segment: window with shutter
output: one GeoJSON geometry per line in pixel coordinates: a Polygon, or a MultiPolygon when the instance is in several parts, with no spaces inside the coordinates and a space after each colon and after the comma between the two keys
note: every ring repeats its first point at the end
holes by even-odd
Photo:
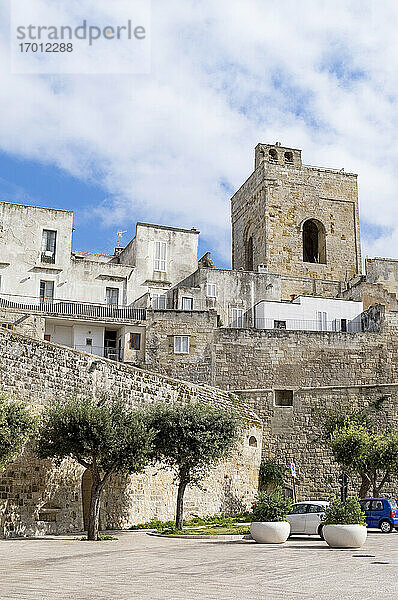
{"type": "Polygon", "coordinates": [[[55,263],[56,244],[56,240],[57,232],[52,230],[43,230],[42,239],[41,258],[42,262],[55,263]]]}
{"type": "Polygon", "coordinates": [[[237,308],[232,308],[231,315],[232,316],[231,321],[231,327],[238,328],[243,328],[244,324],[244,313],[243,309],[237,308]]]}
{"type": "Polygon", "coordinates": [[[206,289],[206,296],[211,298],[215,298],[216,296],[216,284],[208,283],[206,289]]]}
{"type": "Polygon", "coordinates": [[[166,272],[167,252],[167,242],[155,241],[155,252],[154,269],[155,271],[166,272]]]}

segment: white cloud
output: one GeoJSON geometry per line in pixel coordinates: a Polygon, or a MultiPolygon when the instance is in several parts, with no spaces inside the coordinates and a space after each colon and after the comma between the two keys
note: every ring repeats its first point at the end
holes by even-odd
{"type": "MultiPolygon", "coordinates": [[[[80,76],[48,77],[11,75],[5,63],[0,78],[0,147],[3,151],[57,165],[78,177],[101,182],[108,199],[96,212],[107,222],[119,221],[121,215],[127,223],[134,218],[190,227],[196,225],[221,259],[229,259],[229,186],[237,189],[251,172],[255,143],[279,140],[284,144],[302,148],[304,162],[358,171],[362,219],[381,228],[392,228],[391,235],[364,239],[364,253],[398,256],[398,211],[395,196],[398,185],[398,129],[397,110],[398,6],[392,0],[381,3],[341,0],[336,2],[239,0],[152,0],[152,74],[132,76],[80,76]]],[[[74,3],[58,1],[58,5],[72,16],[74,3]]],[[[6,36],[2,36],[1,53],[6,56],[6,36]]]]}

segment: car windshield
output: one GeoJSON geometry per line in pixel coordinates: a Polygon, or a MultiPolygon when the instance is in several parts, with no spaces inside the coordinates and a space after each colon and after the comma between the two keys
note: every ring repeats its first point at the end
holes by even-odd
{"type": "Polygon", "coordinates": [[[292,506],[292,509],[289,514],[305,514],[307,511],[307,505],[305,504],[297,504],[292,506]]]}
{"type": "Polygon", "coordinates": [[[394,499],[390,499],[389,502],[392,510],[396,510],[398,509],[398,505],[396,500],[394,499]]]}

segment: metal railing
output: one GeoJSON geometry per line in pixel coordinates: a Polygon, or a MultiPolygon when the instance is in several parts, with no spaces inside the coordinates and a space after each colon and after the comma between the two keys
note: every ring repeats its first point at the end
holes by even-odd
{"type": "Polygon", "coordinates": [[[255,318],[255,327],[258,329],[273,329],[305,331],[345,332],[349,333],[362,331],[362,324],[360,319],[350,320],[352,321],[347,320],[337,319],[329,321],[311,320],[281,319],[261,318],[255,318]]]}
{"type": "Polygon", "coordinates": [[[204,311],[213,309],[221,308],[214,297],[198,298],[191,297],[188,295],[183,295],[178,298],[178,302],[169,297],[159,298],[152,298],[150,301],[150,306],[155,310],[165,310],[204,311]]]}
{"type": "Polygon", "coordinates": [[[74,345],[74,349],[88,353],[98,356],[107,358],[118,362],[122,362],[122,352],[117,348],[100,346],[90,345],[74,345]]]}
{"type": "Polygon", "coordinates": [[[146,320],[146,310],[141,308],[136,308],[129,306],[118,306],[102,304],[96,304],[67,300],[13,295],[0,293],[0,307],[19,310],[27,312],[39,312],[48,315],[74,317],[86,317],[121,320],[126,319],[139,321],[146,320]]]}

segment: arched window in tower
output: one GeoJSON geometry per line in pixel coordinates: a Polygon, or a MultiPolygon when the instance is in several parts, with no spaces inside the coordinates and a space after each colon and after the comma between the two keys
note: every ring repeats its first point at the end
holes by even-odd
{"type": "Polygon", "coordinates": [[[254,269],[253,248],[253,237],[251,236],[247,238],[246,247],[246,270],[249,271],[253,271],[254,269]]]}
{"type": "Polygon", "coordinates": [[[285,163],[289,164],[293,164],[293,153],[290,151],[288,151],[284,153],[285,163]]]}
{"type": "Polygon", "coordinates": [[[326,264],[326,242],[325,229],[322,223],[314,219],[310,219],[305,222],[303,226],[303,262],[326,264]]]}
{"type": "Polygon", "coordinates": [[[278,154],[276,150],[272,148],[269,151],[269,158],[271,162],[278,162],[278,154]]]}

